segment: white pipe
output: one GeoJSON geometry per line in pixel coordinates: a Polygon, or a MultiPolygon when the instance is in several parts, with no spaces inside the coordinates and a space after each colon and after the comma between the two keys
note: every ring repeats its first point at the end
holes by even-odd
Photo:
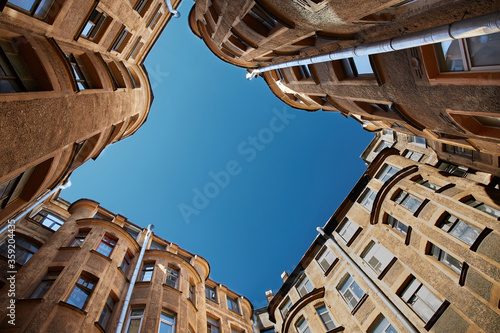
{"type": "Polygon", "coordinates": [[[389,309],[400,321],[410,333],[418,333],[418,331],[399,309],[395,306],[392,302],[374,282],[370,278],[349,255],[337,242],[333,234],[326,234],[322,227],[317,227],[317,231],[326,239],[331,241],[330,242],[334,247],[349,264],[361,277],[375,293],[380,299],[389,309]]]}
{"type": "Polygon", "coordinates": [[[149,223],[147,230],[147,232],[142,245],[141,251],[136,264],[127,292],[126,296],[119,318],[115,331],[115,333],[121,333],[123,326],[128,307],[135,283],[136,283],[137,278],[142,262],[143,257],[150,237],[155,226],[149,223]]]}
{"type": "Polygon", "coordinates": [[[246,78],[249,80],[253,79],[257,74],[280,68],[287,68],[296,66],[327,62],[333,60],[338,60],[342,59],[383,53],[401,50],[458,39],[467,38],[490,34],[500,32],[500,11],[495,13],[461,21],[412,33],[402,36],[375,42],[365,44],[341,50],[333,51],[329,53],[293,60],[256,69],[246,74],[246,78]]]}
{"type": "Polygon", "coordinates": [[[8,221],[8,222],[5,226],[0,229],[0,235],[2,235],[7,229],[10,225],[14,225],[16,223],[24,217],[35,207],[40,204],[57,191],[61,189],[62,190],[67,188],[71,186],[72,182],[68,179],[64,184],[60,184],[27,207],[22,213],[18,215],[14,218],[8,221]]]}
{"type": "Polygon", "coordinates": [[[169,12],[172,13],[174,18],[178,18],[180,17],[180,13],[175,9],[173,7],[171,3],[171,0],[166,0],[166,2],[169,12]]]}

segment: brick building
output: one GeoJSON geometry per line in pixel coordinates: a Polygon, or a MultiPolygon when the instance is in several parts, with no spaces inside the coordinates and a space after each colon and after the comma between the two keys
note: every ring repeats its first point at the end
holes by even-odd
{"type": "MultiPolygon", "coordinates": [[[[92,0],[54,1],[31,1],[10,0],[0,2],[0,133],[0,223],[4,222],[48,190],[63,182],[73,170],[91,158],[96,159],[104,148],[135,133],[147,118],[153,97],[148,75],[143,64],[145,57],[172,16],[167,7],[165,0],[96,1],[92,0]]],[[[181,1],[174,1],[175,8],[181,1]]]]}
{"type": "Polygon", "coordinates": [[[370,131],[388,129],[472,151],[476,154],[491,154],[481,160],[492,168],[499,169],[500,119],[498,106],[500,51],[500,5],[499,1],[397,0],[343,1],[280,0],[197,0],[189,16],[191,29],[217,57],[231,64],[245,68],[250,72],[257,70],[277,97],[292,107],[309,111],[338,111],[363,123],[363,127],[370,131]],[[484,34],[478,37],[460,38],[432,44],[427,43],[454,29],[460,24],[475,27],[484,34]],[[394,45],[406,44],[421,37],[420,44],[428,44],[390,52],[357,56],[353,50],[361,54],[378,42],[387,51],[394,45]],[[346,53],[332,61],[330,56],[321,58],[318,63],[312,63],[311,57],[341,51],[346,53]],[[265,71],[268,65],[279,66],[265,71]],[[293,62],[302,59],[303,63],[293,62]]]}
{"type": "Polygon", "coordinates": [[[0,303],[0,331],[8,332],[115,332],[120,321],[120,314],[125,303],[127,293],[137,267],[137,279],[124,313],[122,329],[126,332],[252,332],[253,307],[250,302],[224,285],[210,279],[210,266],[207,260],[153,234],[149,237],[146,230],[128,221],[126,217],[108,211],[92,200],[82,199],[71,204],[56,196],[36,208],[15,226],[16,314],[15,326],[9,324],[8,272],[7,259],[8,233],[3,235],[0,247],[0,280],[2,284],[0,303]],[[143,259],[139,260],[141,249],[145,249],[143,259]]]}

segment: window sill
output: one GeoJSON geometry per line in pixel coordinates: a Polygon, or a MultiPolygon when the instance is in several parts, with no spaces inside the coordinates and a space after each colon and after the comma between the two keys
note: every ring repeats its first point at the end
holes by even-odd
{"type": "Polygon", "coordinates": [[[79,246],[73,246],[75,247],[67,246],[62,246],[64,247],[60,247],[59,250],[81,250],[81,247],[79,246]]]}
{"type": "Polygon", "coordinates": [[[358,303],[357,304],[351,311],[351,315],[354,315],[364,303],[367,298],[368,298],[368,294],[365,293],[358,303]]]}
{"type": "Polygon", "coordinates": [[[130,281],[127,277],[125,273],[121,268],[122,267],[117,267],[118,270],[127,282],[130,283],[130,281]]]}
{"type": "Polygon", "coordinates": [[[150,285],[153,283],[151,281],[138,281],[134,284],[136,285],[140,285],[138,286],[145,285],[143,286],[150,285]]]}
{"type": "Polygon", "coordinates": [[[99,331],[103,333],[106,333],[105,329],[98,323],[100,322],[94,322],[94,324],[99,331]]]}
{"type": "Polygon", "coordinates": [[[211,298],[206,298],[206,300],[207,300],[218,305],[219,305],[219,302],[215,300],[209,299],[211,298]]]}
{"type": "Polygon", "coordinates": [[[233,313],[239,315],[237,316],[242,316],[242,314],[234,310],[228,308],[229,311],[233,313]]]}
{"type": "Polygon", "coordinates": [[[163,287],[174,291],[178,293],[178,294],[182,294],[182,291],[181,291],[176,288],[174,288],[167,284],[163,283],[162,285],[163,287]]]}
{"type": "Polygon", "coordinates": [[[44,302],[44,298],[27,298],[25,299],[16,299],[16,302],[23,303],[42,303],[44,302]]]}
{"type": "Polygon", "coordinates": [[[67,303],[63,301],[59,301],[58,304],[62,306],[66,307],[84,316],[87,316],[87,312],[71,304],[67,303]]]}
{"type": "Polygon", "coordinates": [[[325,277],[329,275],[329,274],[333,269],[335,265],[339,262],[339,258],[336,258],[330,266],[324,273],[324,275],[325,277]]]}
{"type": "Polygon", "coordinates": [[[94,250],[90,250],[89,252],[90,252],[105,259],[110,262],[113,262],[111,261],[113,260],[108,257],[94,250]]]}
{"type": "Polygon", "coordinates": [[[334,333],[344,331],[345,328],[343,326],[339,326],[339,327],[333,329],[326,332],[327,333],[334,333]]]}

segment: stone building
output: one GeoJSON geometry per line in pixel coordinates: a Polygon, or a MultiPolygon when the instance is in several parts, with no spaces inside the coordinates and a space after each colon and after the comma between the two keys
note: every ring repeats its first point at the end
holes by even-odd
{"type": "MultiPolygon", "coordinates": [[[[108,0],[34,1],[9,0],[0,2],[0,146],[0,224],[24,208],[31,202],[47,191],[64,182],[70,173],[89,159],[98,157],[105,147],[134,134],[147,118],[153,98],[150,82],[143,62],[149,51],[172,16],[168,9],[165,0],[134,0],[118,1],[108,0]]],[[[175,8],[180,4],[178,0],[173,2],[175,8]]]]}
{"type": "Polygon", "coordinates": [[[500,245],[500,190],[493,185],[454,175],[424,162],[436,162],[437,158],[431,149],[414,147],[401,141],[393,143],[406,150],[386,148],[373,155],[381,143],[382,135],[374,140],[362,155],[370,161],[366,171],[323,228],[293,271],[282,275],[284,283],[270,301],[266,315],[274,322],[276,332],[290,333],[317,332],[433,332],[497,332],[500,328],[500,257],[497,252],[500,245]],[[419,157],[408,156],[408,148],[413,148],[419,157]]]}
{"type": "Polygon", "coordinates": [[[16,249],[15,254],[15,268],[8,268],[6,259],[9,233],[3,235],[4,239],[0,246],[0,280],[3,287],[0,291],[0,331],[5,332],[112,332],[119,331],[120,314],[126,304],[123,320],[123,332],[214,332],[252,333],[253,306],[249,301],[225,286],[210,279],[210,266],[207,260],[153,234],[149,237],[147,231],[128,221],[126,217],[109,212],[93,200],[81,199],[71,204],[55,196],[36,208],[15,226],[16,249]],[[15,269],[15,296],[8,297],[10,285],[7,272],[15,269]],[[15,299],[15,327],[9,323],[8,309],[10,299],[15,299]],[[127,292],[137,268],[138,275],[130,298],[125,304],[127,292]],[[139,259],[141,250],[145,250],[143,258],[139,259]]]}
{"type": "Polygon", "coordinates": [[[498,106],[500,51],[500,5],[498,1],[476,0],[429,0],[362,0],[358,1],[274,0],[197,0],[189,16],[191,29],[217,57],[231,64],[245,68],[262,76],[274,94],[289,106],[309,111],[337,111],[361,121],[367,130],[388,129],[459,147],[480,154],[495,155],[482,158],[483,162],[499,169],[500,119],[498,106]],[[446,26],[461,23],[476,27],[486,35],[427,44],[432,40],[453,30],[446,26]],[[391,52],[361,55],[370,43],[392,40],[390,47],[387,41],[382,48],[388,50],[394,45],[401,45],[424,35],[418,46],[391,52]],[[313,64],[310,57],[341,51],[346,52],[333,59],[329,56],[325,57],[313,64]],[[432,38],[422,32],[433,28],[432,38]],[[491,33],[486,33],[488,24],[492,27],[491,33]],[[482,17],[482,24],[474,20],[482,17]],[[271,69],[264,69],[270,65],[277,65],[271,69]],[[300,64],[294,60],[305,59],[300,64]]]}

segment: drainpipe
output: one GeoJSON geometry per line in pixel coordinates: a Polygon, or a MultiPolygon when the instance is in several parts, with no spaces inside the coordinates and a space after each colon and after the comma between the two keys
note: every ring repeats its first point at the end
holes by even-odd
{"type": "Polygon", "coordinates": [[[148,226],[146,235],[143,242],[140,254],[137,261],[128,289],[126,296],[120,315],[115,331],[115,333],[121,333],[123,326],[128,307],[135,283],[136,283],[137,278],[144,254],[150,237],[154,228],[154,225],[150,224],[148,226]]]}
{"type": "Polygon", "coordinates": [[[53,189],[41,197],[26,208],[22,213],[18,215],[14,218],[8,221],[8,222],[5,226],[0,229],[0,235],[2,235],[7,229],[10,225],[14,225],[20,220],[24,217],[35,207],[43,202],[49,197],[59,190],[62,190],[67,188],[71,186],[71,181],[68,179],[66,182],[57,186],[53,189]]]}
{"type": "Polygon", "coordinates": [[[332,234],[326,234],[322,227],[317,227],[317,231],[326,239],[331,241],[331,243],[334,247],[341,255],[352,267],[356,272],[368,285],[375,293],[380,299],[389,309],[400,321],[407,330],[412,333],[418,333],[418,331],[405,316],[392,302],[382,291],[369,277],[349,255],[338,243],[335,238],[332,234]]]}
{"type": "Polygon", "coordinates": [[[174,18],[178,18],[180,17],[180,13],[176,10],[173,7],[171,3],[171,0],[166,0],[166,2],[169,12],[172,13],[174,18]]]}
{"type": "Polygon", "coordinates": [[[412,48],[420,46],[458,39],[467,38],[490,34],[500,32],[500,11],[494,13],[465,20],[408,34],[403,36],[365,44],[324,54],[293,60],[260,68],[246,74],[246,78],[250,80],[260,73],[281,68],[287,68],[297,66],[326,62],[348,58],[384,53],[412,48]]]}

